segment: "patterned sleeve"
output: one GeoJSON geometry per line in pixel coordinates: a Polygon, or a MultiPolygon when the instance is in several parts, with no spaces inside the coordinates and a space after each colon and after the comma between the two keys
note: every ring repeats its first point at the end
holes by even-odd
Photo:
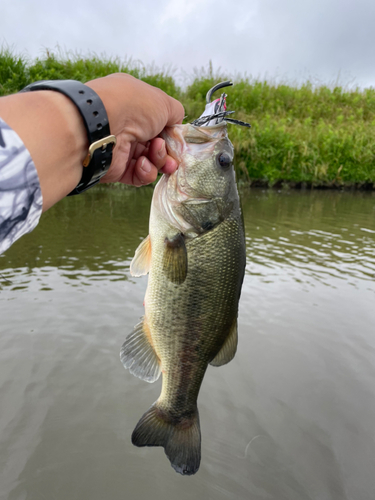
{"type": "Polygon", "coordinates": [[[37,225],[42,212],[42,197],[38,175],[35,166],[27,149],[17,134],[0,118],[0,255],[9,248],[18,238],[34,229],[37,225]]]}

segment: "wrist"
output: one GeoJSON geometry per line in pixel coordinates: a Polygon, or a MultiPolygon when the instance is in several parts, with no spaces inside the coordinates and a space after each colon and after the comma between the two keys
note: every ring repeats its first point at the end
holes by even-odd
{"type": "MultiPolygon", "coordinates": [[[[136,99],[128,82],[139,81],[130,75],[126,74],[112,74],[85,83],[85,85],[91,88],[101,99],[106,110],[111,131],[116,137],[121,134],[123,140],[131,142],[138,139],[133,129],[136,129],[137,117],[132,115],[136,99]]],[[[137,106],[138,114],[140,110],[137,106]]]]}
{"type": "Polygon", "coordinates": [[[75,195],[80,194],[97,184],[104,176],[108,171],[112,161],[112,152],[117,142],[116,138],[110,131],[107,113],[102,101],[97,93],[91,88],[78,81],[72,80],[42,80],[30,84],[23,89],[21,93],[46,90],[61,93],[68,98],[76,107],[83,121],[87,134],[89,145],[88,151],[83,164],[83,172],[79,182],[69,195],[75,195]]]}

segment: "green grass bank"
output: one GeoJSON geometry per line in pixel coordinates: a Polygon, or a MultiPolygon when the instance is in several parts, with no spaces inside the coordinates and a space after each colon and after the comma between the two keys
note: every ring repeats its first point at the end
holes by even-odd
{"type": "MultiPolygon", "coordinates": [[[[228,108],[236,111],[235,117],[252,123],[251,130],[229,124],[229,133],[236,152],[236,166],[239,179],[247,184],[274,186],[287,185],[294,186],[375,188],[375,88],[350,90],[341,87],[315,86],[308,82],[298,86],[245,79],[235,80],[235,86],[228,89],[228,108]]],[[[182,90],[171,73],[116,59],[107,60],[92,56],[84,57],[46,52],[45,56],[34,60],[29,60],[4,48],[0,53],[0,95],[7,95],[18,91],[31,82],[43,79],[75,79],[83,82],[118,71],[129,73],[144,81],[160,88],[182,102],[186,109],[187,121],[191,121],[198,117],[204,109],[206,92],[217,82],[230,77],[224,74],[216,75],[209,71],[190,79],[190,84],[182,90]]]]}

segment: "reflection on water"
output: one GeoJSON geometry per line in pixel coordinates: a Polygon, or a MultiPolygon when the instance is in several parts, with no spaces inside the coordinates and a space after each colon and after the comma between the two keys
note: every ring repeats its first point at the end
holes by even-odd
{"type": "Polygon", "coordinates": [[[316,280],[329,286],[340,285],[335,279],[348,281],[354,285],[359,280],[373,281],[375,276],[374,246],[375,236],[375,208],[375,198],[370,195],[342,193],[329,193],[315,192],[302,195],[296,191],[278,195],[274,193],[247,197],[245,203],[245,210],[248,252],[248,271],[272,281],[281,274],[287,275],[289,279],[299,280],[312,285],[316,280]]]}
{"type": "Polygon", "coordinates": [[[0,404],[0,499],[70,499],[177,498],[302,500],[306,499],[371,500],[375,487],[375,197],[372,193],[244,191],[242,198],[247,238],[247,268],[241,301],[239,321],[240,342],[237,356],[227,367],[208,369],[199,399],[202,433],[202,467],[196,476],[184,479],[173,472],[161,449],[137,449],[130,444],[130,435],[139,417],[159,395],[159,383],[149,385],[135,378],[122,368],[118,354],[123,340],[141,315],[147,279],[133,279],[129,274],[130,259],[147,230],[152,189],[135,190],[105,189],[91,190],[83,196],[66,199],[44,215],[39,227],[0,257],[0,404]]]}

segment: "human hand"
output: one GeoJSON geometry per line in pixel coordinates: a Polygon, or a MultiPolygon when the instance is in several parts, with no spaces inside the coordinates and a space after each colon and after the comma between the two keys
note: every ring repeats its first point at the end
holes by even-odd
{"type": "Polygon", "coordinates": [[[111,133],[116,136],[117,143],[113,151],[113,157],[110,169],[100,182],[119,182],[139,186],[155,181],[159,171],[165,173],[173,173],[178,166],[175,160],[167,154],[164,140],[158,136],[165,126],[170,126],[182,122],[184,115],[183,106],[179,102],[158,89],[127,74],[118,73],[87,82],[86,85],[92,88],[101,98],[107,111],[111,133]]]}

